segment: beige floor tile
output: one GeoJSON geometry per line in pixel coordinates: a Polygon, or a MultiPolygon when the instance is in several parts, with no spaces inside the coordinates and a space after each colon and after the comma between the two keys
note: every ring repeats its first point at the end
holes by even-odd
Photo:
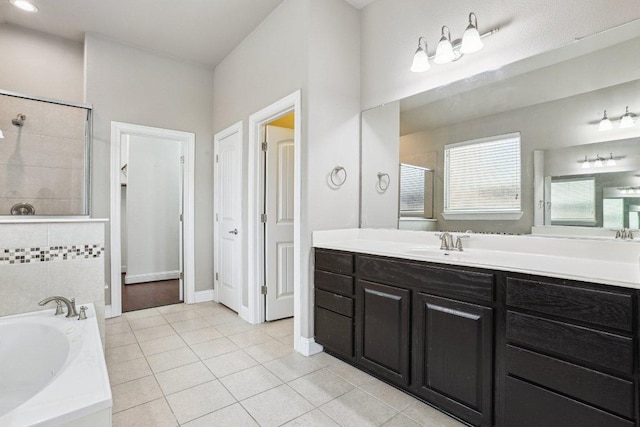
{"type": "Polygon", "coordinates": [[[159,338],[139,343],[142,350],[145,356],[149,356],[167,351],[173,350],[179,348],[187,346],[182,339],[177,335],[173,335],[167,337],[159,338]]]}
{"type": "MultiPolygon", "coordinates": [[[[388,421],[381,426],[384,427],[420,427],[421,425],[408,417],[402,414],[398,414],[388,421]]],[[[425,424],[430,426],[432,424],[425,424]]]]}
{"type": "Polygon", "coordinates": [[[283,383],[278,378],[262,366],[256,366],[239,372],[220,378],[221,383],[228,389],[237,400],[242,400],[280,385],[283,383]]]}
{"type": "Polygon", "coordinates": [[[285,336],[293,334],[293,324],[285,320],[281,320],[279,321],[263,323],[261,328],[264,332],[275,338],[281,338],[285,336]]]}
{"type": "Polygon", "coordinates": [[[401,391],[377,379],[372,380],[360,386],[361,389],[382,401],[386,403],[390,406],[399,411],[402,411],[415,401],[416,399],[401,391]]]}
{"type": "Polygon", "coordinates": [[[147,317],[138,319],[134,319],[130,320],[129,324],[133,330],[138,330],[156,326],[165,325],[169,323],[160,315],[155,316],[147,317]]]}
{"type": "Polygon", "coordinates": [[[294,347],[294,338],[293,334],[278,338],[278,341],[289,347],[293,349],[294,347]]]}
{"type": "Polygon", "coordinates": [[[333,420],[318,409],[315,409],[283,425],[283,427],[338,427],[339,425],[333,421],[333,420]]]}
{"type": "Polygon", "coordinates": [[[214,326],[231,322],[238,320],[238,316],[233,313],[225,311],[221,311],[211,316],[202,316],[208,323],[214,326]]]}
{"type": "Polygon", "coordinates": [[[238,350],[239,349],[235,344],[225,337],[216,339],[197,344],[191,346],[192,350],[203,360],[223,354],[238,350]]]}
{"type": "Polygon", "coordinates": [[[208,359],[204,361],[205,365],[211,370],[216,377],[220,378],[258,365],[257,361],[252,358],[242,350],[239,350],[224,354],[208,359]]]}
{"type": "Polygon", "coordinates": [[[153,372],[157,373],[195,362],[199,360],[196,354],[188,347],[185,347],[153,355],[147,357],[147,360],[153,372]]]}
{"type": "Polygon", "coordinates": [[[359,386],[373,379],[373,377],[358,369],[342,361],[338,361],[338,362],[334,364],[327,367],[327,369],[346,380],[357,386],[359,386]]]}
{"type": "Polygon", "coordinates": [[[244,351],[246,352],[260,363],[264,363],[274,359],[282,357],[294,350],[276,340],[272,340],[264,343],[245,348],[244,351]]]}
{"type": "Polygon", "coordinates": [[[324,369],[297,379],[288,384],[309,401],[316,406],[322,405],[354,389],[355,386],[329,371],[324,369]]]}
{"type": "Polygon", "coordinates": [[[160,314],[167,314],[181,311],[190,310],[191,306],[187,304],[181,303],[177,303],[179,304],[175,304],[159,307],[157,309],[160,314]]]}
{"type": "Polygon", "coordinates": [[[321,352],[310,356],[310,359],[324,367],[330,366],[338,363],[342,361],[324,352],[321,352]]]}
{"type": "Polygon", "coordinates": [[[243,348],[263,343],[269,341],[273,340],[273,338],[267,334],[258,329],[253,329],[248,331],[232,335],[228,337],[229,339],[241,348],[243,348]]]}
{"type": "Polygon", "coordinates": [[[210,427],[214,426],[253,427],[258,427],[257,423],[239,403],[236,403],[194,420],[182,425],[185,427],[210,427]]]}
{"type": "Polygon", "coordinates": [[[113,409],[114,414],[127,409],[161,398],[163,394],[153,375],[123,383],[112,387],[113,409]]]}
{"type": "Polygon", "coordinates": [[[105,354],[105,358],[108,366],[117,364],[131,360],[144,357],[139,345],[136,343],[125,346],[119,347],[111,349],[106,349],[105,354]]]}
{"type": "Polygon", "coordinates": [[[216,306],[205,306],[201,307],[197,307],[194,309],[201,317],[212,316],[220,312],[220,308],[216,306]]]}
{"type": "Polygon", "coordinates": [[[216,379],[210,371],[201,361],[158,373],[156,374],[156,378],[164,394],[167,395],[216,379]]]}
{"type": "Polygon", "coordinates": [[[105,325],[107,326],[114,325],[125,322],[128,322],[127,318],[123,316],[117,316],[119,317],[107,318],[105,320],[105,325]]]}
{"type": "Polygon", "coordinates": [[[168,324],[163,325],[151,327],[134,331],[134,334],[139,342],[148,341],[154,339],[171,336],[176,334],[175,330],[168,324]]]}
{"type": "Polygon", "coordinates": [[[182,424],[210,413],[234,403],[235,399],[222,385],[217,379],[182,391],[171,395],[167,397],[168,402],[177,418],[179,423],[182,424]]]}
{"type": "Polygon", "coordinates": [[[292,352],[281,358],[275,359],[264,364],[264,367],[268,369],[284,382],[288,382],[323,368],[321,366],[308,358],[296,352],[292,352]]]}
{"type": "Polygon", "coordinates": [[[119,347],[132,344],[136,342],[136,336],[131,332],[126,332],[122,333],[108,335],[105,338],[105,348],[108,349],[119,347]]]}
{"type": "Polygon", "coordinates": [[[179,311],[163,314],[163,317],[170,323],[174,323],[183,321],[196,318],[202,318],[195,311],[191,310],[183,310],[179,311]]]}
{"type": "Polygon", "coordinates": [[[158,316],[161,313],[155,308],[152,308],[148,309],[140,310],[124,313],[123,315],[126,319],[130,321],[136,319],[140,319],[148,317],[158,316]]]}
{"type": "Polygon", "coordinates": [[[153,374],[145,358],[139,358],[121,363],[108,366],[109,377],[111,386],[144,377],[153,374]]]}
{"type": "Polygon", "coordinates": [[[256,328],[255,326],[248,323],[243,320],[235,318],[237,319],[235,320],[218,325],[217,328],[222,334],[226,336],[233,335],[251,330],[255,330],[256,328]]]}
{"type": "Polygon", "coordinates": [[[285,384],[254,396],[242,402],[243,406],[262,427],[279,426],[313,409],[313,405],[303,398],[288,386],[285,384]]]}
{"type": "Polygon", "coordinates": [[[359,389],[355,389],[327,403],[320,407],[321,410],[335,421],[342,426],[379,426],[394,417],[398,412],[382,402],[359,389]]]}
{"type": "Polygon", "coordinates": [[[191,331],[196,330],[203,328],[210,327],[209,323],[200,317],[190,319],[186,320],[172,323],[171,325],[178,333],[191,331]]]}
{"type": "Polygon", "coordinates": [[[108,336],[122,333],[131,332],[131,328],[128,321],[122,321],[114,324],[106,323],[105,331],[105,335],[108,336]]]}
{"type": "Polygon", "coordinates": [[[192,345],[211,340],[223,337],[223,335],[214,327],[205,322],[206,323],[206,327],[199,329],[186,332],[179,332],[185,342],[189,345],[192,345]]]}
{"type": "Polygon", "coordinates": [[[115,427],[173,427],[178,426],[177,421],[165,399],[161,398],[115,414],[113,415],[112,426],[115,427]]]}
{"type": "Polygon", "coordinates": [[[430,427],[464,427],[464,424],[448,416],[434,408],[419,401],[415,400],[409,407],[402,412],[402,413],[415,421],[421,425],[427,425],[430,427]]]}

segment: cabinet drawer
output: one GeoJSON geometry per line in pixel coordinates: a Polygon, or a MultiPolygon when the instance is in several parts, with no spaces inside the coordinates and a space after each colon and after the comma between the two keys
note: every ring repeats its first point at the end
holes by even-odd
{"type": "Polygon", "coordinates": [[[352,296],[354,292],[353,278],[349,276],[318,270],[316,270],[314,274],[314,280],[315,288],[346,296],[352,296]]]}
{"type": "Polygon", "coordinates": [[[579,320],[600,326],[609,327],[631,332],[633,328],[633,295],[603,290],[599,290],[569,285],[556,284],[540,281],[527,280],[515,278],[507,278],[507,304],[512,307],[520,308],[573,320],[579,320]]]}
{"type": "Polygon", "coordinates": [[[315,268],[318,269],[347,274],[353,274],[353,254],[333,251],[317,249],[315,251],[315,268]]]}
{"type": "Polygon", "coordinates": [[[631,338],[556,321],[549,320],[508,311],[507,316],[506,334],[508,342],[522,344],[528,347],[542,350],[560,356],[564,356],[627,375],[631,375],[633,371],[633,342],[631,338]]]}
{"type": "Polygon", "coordinates": [[[353,334],[353,319],[343,316],[316,306],[315,311],[315,335],[316,341],[328,349],[344,357],[353,358],[354,353],[353,334]]]}
{"type": "Polygon", "coordinates": [[[506,366],[508,373],[585,402],[629,418],[634,418],[634,383],[576,365],[513,346],[507,345],[506,366]]]}
{"type": "Polygon", "coordinates": [[[484,273],[459,269],[452,267],[442,268],[421,263],[398,261],[375,257],[359,255],[357,259],[357,268],[361,278],[377,282],[411,286],[445,295],[469,299],[477,299],[489,301],[493,301],[494,283],[494,275],[490,273],[484,273]]]}
{"type": "Polygon", "coordinates": [[[315,305],[329,310],[335,312],[344,316],[353,317],[353,300],[350,298],[334,294],[318,289],[315,292],[315,305]]]}
{"type": "Polygon", "coordinates": [[[507,376],[506,381],[506,426],[537,427],[541,426],[550,427],[633,427],[634,423],[590,406],[552,392],[507,376]]]}

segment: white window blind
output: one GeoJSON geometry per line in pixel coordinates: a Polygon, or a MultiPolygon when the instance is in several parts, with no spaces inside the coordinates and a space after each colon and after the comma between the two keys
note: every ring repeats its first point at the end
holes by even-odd
{"type": "Polygon", "coordinates": [[[596,220],[595,191],[595,180],[592,176],[587,178],[561,179],[551,181],[551,224],[574,223],[595,224],[596,220]]]}
{"type": "Polygon", "coordinates": [[[511,134],[485,138],[445,146],[445,213],[472,213],[517,212],[521,211],[521,172],[520,149],[520,133],[511,134]]]}
{"type": "Polygon", "coordinates": [[[415,166],[406,164],[400,164],[400,212],[401,216],[424,215],[425,203],[425,168],[415,166]]]}

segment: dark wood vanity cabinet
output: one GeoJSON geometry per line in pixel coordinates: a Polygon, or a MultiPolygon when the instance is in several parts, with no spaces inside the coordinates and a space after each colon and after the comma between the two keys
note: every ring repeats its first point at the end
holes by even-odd
{"type": "Polygon", "coordinates": [[[522,274],[316,249],[315,293],[316,340],[330,352],[379,378],[472,425],[481,426],[640,427],[640,321],[637,290],[522,274]]]}

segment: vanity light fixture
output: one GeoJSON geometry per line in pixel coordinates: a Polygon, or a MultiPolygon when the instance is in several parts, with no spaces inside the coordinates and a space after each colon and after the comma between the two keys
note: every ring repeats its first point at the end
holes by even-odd
{"type": "Polygon", "coordinates": [[[423,37],[418,38],[418,47],[415,53],[412,65],[410,69],[413,72],[425,72],[431,68],[428,57],[427,48],[427,40],[423,37]]]}
{"type": "Polygon", "coordinates": [[[598,154],[596,157],[594,164],[595,167],[602,167],[604,165],[603,160],[598,154]]]}
{"type": "Polygon", "coordinates": [[[627,105],[626,109],[625,114],[621,117],[619,127],[622,128],[629,128],[634,126],[635,124],[635,115],[629,112],[629,108],[627,105]]]}
{"type": "Polygon", "coordinates": [[[0,130],[0,139],[4,139],[4,135],[2,130],[0,130]]]}
{"type": "Polygon", "coordinates": [[[616,166],[616,161],[613,156],[611,152],[610,154],[610,158],[606,160],[606,166],[610,167],[611,166],[616,166]]]}
{"type": "Polygon", "coordinates": [[[480,35],[478,28],[476,15],[473,12],[469,14],[469,22],[461,40],[459,39],[452,41],[450,30],[447,26],[443,26],[441,30],[441,37],[436,49],[435,54],[430,57],[427,50],[427,43],[425,37],[419,37],[418,42],[418,47],[414,55],[413,62],[410,70],[413,72],[424,72],[431,68],[429,62],[431,60],[437,64],[445,64],[459,60],[465,54],[469,54],[481,50],[484,46],[482,39],[494,34],[499,31],[499,26],[484,34],[480,35]]]}
{"type": "Polygon", "coordinates": [[[618,160],[624,159],[626,156],[614,156],[611,152],[609,158],[603,157],[602,158],[599,154],[594,158],[590,160],[586,154],[583,160],[578,160],[578,163],[580,163],[582,169],[589,169],[592,162],[594,167],[616,166],[618,160]]]}
{"type": "Polygon", "coordinates": [[[607,110],[604,110],[604,114],[599,124],[598,130],[601,131],[605,131],[613,129],[613,126],[607,115],[607,110]]]}
{"type": "Polygon", "coordinates": [[[9,0],[10,3],[15,7],[27,12],[34,13],[38,11],[39,10],[37,6],[36,6],[30,2],[25,0],[9,0]]]}
{"type": "Polygon", "coordinates": [[[585,155],[585,159],[582,161],[578,161],[583,164],[582,165],[581,168],[584,169],[589,169],[590,167],[590,163],[587,157],[587,155],[585,155]]]}

